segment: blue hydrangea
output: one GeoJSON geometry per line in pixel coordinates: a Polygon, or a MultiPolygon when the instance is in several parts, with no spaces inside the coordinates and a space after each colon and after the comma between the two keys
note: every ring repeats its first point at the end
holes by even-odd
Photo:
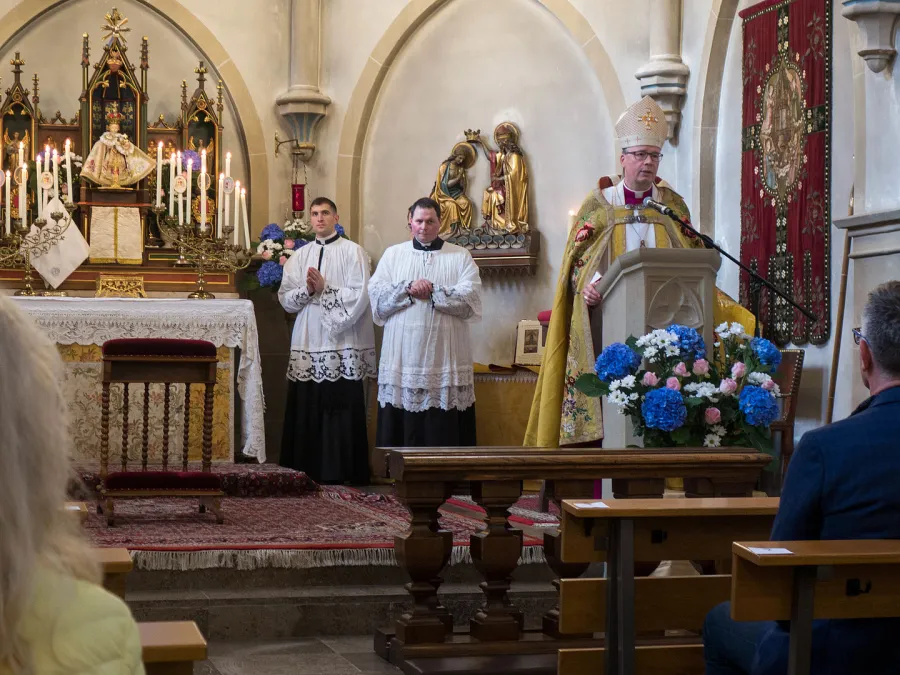
{"type": "Polygon", "coordinates": [[[743,388],[739,400],[739,407],[748,424],[768,428],[772,422],[778,418],[779,412],[776,400],[772,393],[757,386],[749,385],[743,388]]]}
{"type": "Polygon", "coordinates": [[[271,260],[263,263],[257,273],[257,277],[261,287],[266,287],[275,285],[281,282],[283,274],[283,267],[276,261],[271,260]]]}
{"type": "Polygon", "coordinates": [[[199,176],[199,172],[201,167],[201,159],[198,153],[192,150],[186,150],[182,152],[182,165],[185,171],[187,170],[187,165],[189,160],[193,160],[192,166],[192,170],[196,176],[199,176]]]}
{"type": "Polygon", "coordinates": [[[695,329],[679,324],[672,324],[665,330],[678,335],[680,354],[683,359],[702,359],[706,357],[705,343],[702,336],[695,329]]]}
{"type": "Polygon", "coordinates": [[[274,223],[271,223],[266,226],[261,233],[260,237],[260,241],[264,241],[268,239],[277,240],[284,240],[284,232],[281,227],[274,223]]]}
{"type": "Polygon", "coordinates": [[[759,362],[764,365],[769,366],[772,372],[776,370],[780,364],[782,359],[782,355],[779,349],[771,342],[763,338],[753,338],[750,342],[751,348],[759,362]]]}
{"type": "Polygon", "coordinates": [[[346,236],[345,235],[345,231],[343,227],[343,226],[339,224],[339,223],[335,225],[335,229],[336,233],[342,237],[346,236]]]}
{"type": "Polygon", "coordinates": [[[648,392],[642,405],[641,409],[645,424],[649,428],[670,432],[681,427],[686,420],[687,412],[682,396],[678,391],[666,388],[658,388],[648,392]]]}
{"type": "Polygon", "coordinates": [[[608,382],[634,374],[641,362],[641,356],[623,343],[613,343],[604,349],[595,361],[595,372],[601,381],[608,382]]]}

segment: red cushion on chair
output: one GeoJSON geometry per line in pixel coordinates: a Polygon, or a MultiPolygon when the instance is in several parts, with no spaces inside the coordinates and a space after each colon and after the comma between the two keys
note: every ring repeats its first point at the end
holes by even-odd
{"type": "Polygon", "coordinates": [[[219,475],[206,472],[192,471],[185,472],[163,471],[136,471],[134,472],[113,472],[108,475],[105,482],[105,489],[110,491],[127,490],[137,491],[143,490],[221,491],[221,481],[219,475]]]}
{"type": "Polygon", "coordinates": [[[102,346],[102,356],[167,356],[188,358],[193,357],[216,358],[216,346],[210,342],[201,340],[155,338],[125,338],[106,341],[102,346]]]}
{"type": "Polygon", "coordinates": [[[539,322],[544,323],[549,323],[551,316],[552,310],[545,310],[538,313],[537,318],[539,322]]]}

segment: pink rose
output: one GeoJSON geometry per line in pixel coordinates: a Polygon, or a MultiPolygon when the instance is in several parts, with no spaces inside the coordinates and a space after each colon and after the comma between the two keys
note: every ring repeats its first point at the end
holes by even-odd
{"type": "Polygon", "coordinates": [[[688,376],[688,372],[686,366],[684,362],[679,362],[675,367],[673,371],[675,375],[682,377],[688,376]]]}
{"type": "Polygon", "coordinates": [[[721,418],[721,413],[719,409],[714,407],[706,408],[705,415],[705,420],[706,424],[710,425],[714,425],[720,422],[721,418]]]}
{"type": "Polygon", "coordinates": [[[284,242],[284,248],[287,249],[294,249],[295,245],[295,243],[293,239],[285,239],[284,242]]]}
{"type": "Polygon", "coordinates": [[[699,376],[703,376],[708,375],[710,367],[708,361],[704,359],[698,359],[693,363],[693,367],[692,369],[694,374],[699,376]]]}
{"type": "Polygon", "coordinates": [[[272,257],[272,252],[269,250],[264,250],[261,255],[264,260],[270,260],[272,257]]]}
{"type": "Polygon", "coordinates": [[[719,391],[724,394],[729,395],[734,394],[737,389],[737,384],[735,380],[730,378],[726,378],[721,381],[719,387],[719,391]]]}
{"type": "Polygon", "coordinates": [[[678,391],[681,389],[681,384],[677,377],[669,377],[666,381],[666,387],[673,390],[678,391]]]}
{"type": "Polygon", "coordinates": [[[659,378],[656,374],[651,371],[646,371],[642,379],[642,385],[650,387],[654,387],[659,383],[659,378]]]}
{"type": "Polygon", "coordinates": [[[279,260],[279,264],[283,267],[286,263],[288,259],[286,256],[281,256],[279,260]]]}
{"type": "Polygon", "coordinates": [[[742,362],[736,362],[732,367],[731,374],[734,379],[738,379],[742,377],[746,374],[746,365],[742,362]]]}
{"type": "Polygon", "coordinates": [[[774,391],[776,385],[773,379],[771,378],[762,383],[761,388],[768,391],[774,391]]]}

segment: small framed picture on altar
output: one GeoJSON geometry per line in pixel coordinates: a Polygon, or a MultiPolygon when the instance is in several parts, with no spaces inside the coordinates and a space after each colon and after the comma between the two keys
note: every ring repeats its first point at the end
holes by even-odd
{"type": "Polygon", "coordinates": [[[539,321],[533,320],[523,320],[518,323],[517,332],[517,342],[515,360],[515,364],[522,365],[541,365],[544,349],[544,345],[541,325],[539,321]]]}

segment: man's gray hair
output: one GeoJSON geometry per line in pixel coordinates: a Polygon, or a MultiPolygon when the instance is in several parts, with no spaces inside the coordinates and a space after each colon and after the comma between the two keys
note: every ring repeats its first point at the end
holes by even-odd
{"type": "Polygon", "coordinates": [[[890,281],[879,286],[870,292],[863,316],[863,335],[871,350],[875,362],[884,374],[891,377],[900,377],[900,281],[890,281]]]}

